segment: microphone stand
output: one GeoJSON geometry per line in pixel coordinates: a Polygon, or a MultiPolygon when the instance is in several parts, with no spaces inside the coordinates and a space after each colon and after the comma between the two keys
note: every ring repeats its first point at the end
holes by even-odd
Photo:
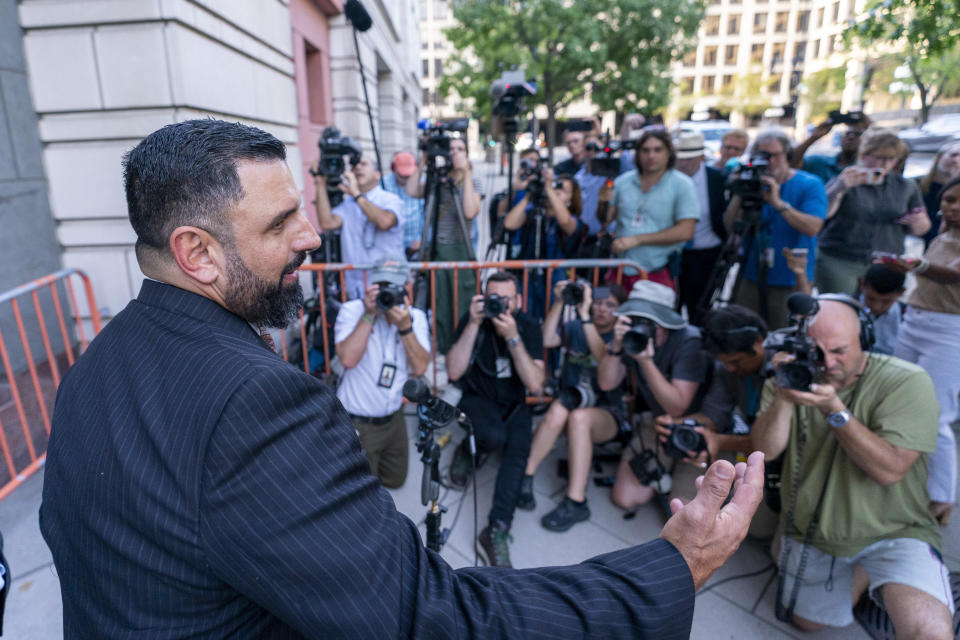
{"type": "MultiPolygon", "coordinates": [[[[416,444],[417,451],[421,453],[421,461],[424,466],[421,487],[421,504],[428,507],[425,520],[426,526],[426,547],[439,553],[449,536],[449,530],[442,529],[442,514],[447,511],[446,507],[439,504],[440,474],[439,470],[440,448],[433,436],[434,431],[447,423],[440,424],[432,419],[423,403],[419,403],[417,408],[418,424],[418,432],[416,444]]],[[[459,423],[467,430],[472,460],[476,459],[476,446],[472,422],[466,416],[462,416],[459,423]]]]}

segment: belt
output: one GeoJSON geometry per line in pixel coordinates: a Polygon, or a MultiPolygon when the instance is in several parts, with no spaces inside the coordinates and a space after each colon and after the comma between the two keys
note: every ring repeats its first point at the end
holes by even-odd
{"type": "Polygon", "coordinates": [[[383,425],[393,420],[394,414],[382,417],[367,417],[348,413],[349,417],[356,422],[364,422],[376,425],[383,425]]]}

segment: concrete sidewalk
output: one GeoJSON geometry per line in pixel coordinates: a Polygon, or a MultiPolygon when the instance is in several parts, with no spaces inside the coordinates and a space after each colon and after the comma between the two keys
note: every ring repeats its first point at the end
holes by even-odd
{"type": "MultiPolygon", "coordinates": [[[[589,484],[587,492],[592,518],[559,535],[542,529],[539,520],[563,496],[564,482],[555,475],[557,459],[566,457],[566,442],[562,437],[536,477],[535,487],[537,506],[533,512],[517,511],[513,525],[511,555],[516,568],[577,563],[595,555],[653,539],[658,535],[664,518],[658,508],[650,505],[641,508],[634,519],[624,519],[623,512],[609,501],[609,489],[589,484]]],[[[13,583],[7,606],[4,637],[19,640],[52,640],[61,637],[62,618],[59,585],[49,551],[41,537],[37,519],[43,480],[42,472],[35,475],[0,504],[0,528],[5,538],[5,552],[12,567],[13,583]]],[[[765,640],[775,638],[864,639],[868,637],[857,625],[805,635],[775,620],[773,609],[776,585],[771,579],[773,569],[709,588],[725,578],[755,573],[772,564],[763,544],[748,540],[698,595],[691,638],[702,639],[765,640]]],[[[443,516],[443,526],[452,530],[441,555],[455,568],[474,564],[474,530],[473,495],[470,489],[465,493],[441,489],[441,503],[450,510],[443,516]]],[[[419,524],[422,536],[426,533],[422,523],[427,509],[420,503],[421,464],[415,448],[416,422],[412,407],[407,407],[411,453],[410,472],[404,487],[390,492],[399,510],[419,524]]],[[[491,501],[497,461],[492,459],[477,472],[479,527],[484,525],[491,501]]],[[[960,515],[943,531],[945,559],[951,571],[960,571],[960,515]]],[[[443,450],[440,469],[445,472],[452,456],[453,447],[464,435],[454,427],[451,442],[443,450]]],[[[603,472],[613,474],[613,465],[606,465],[603,472]]]]}

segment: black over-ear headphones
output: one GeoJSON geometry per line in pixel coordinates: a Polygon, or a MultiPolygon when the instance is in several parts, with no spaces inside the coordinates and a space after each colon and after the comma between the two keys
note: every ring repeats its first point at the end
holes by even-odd
{"type": "Polygon", "coordinates": [[[842,303],[854,309],[857,313],[860,323],[860,331],[859,335],[860,345],[863,351],[869,351],[875,343],[875,331],[873,317],[869,310],[854,298],[846,294],[834,293],[816,295],[816,300],[821,301],[834,301],[842,303]]]}

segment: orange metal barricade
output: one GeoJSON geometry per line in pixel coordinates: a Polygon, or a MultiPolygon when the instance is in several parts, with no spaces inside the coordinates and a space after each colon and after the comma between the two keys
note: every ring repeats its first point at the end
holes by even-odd
{"type": "MultiPolygon", "coordinates": [[[[529,293],[531,289],[529,271],[539,269],[544,270],[547,283],[552,282],[553,271],[560,269],[569,271],[567,276],[570,280],[579,277],[589,280],[594,287],[601,284],[604,274],[612,269],[617,283],[621,282],[624,267],[632,267],[640,273],[642,278],[646,277],[644,270],[630,260],[612,259],[608,260],[515,260],[496,262],[472,262],[466,261],[444,262],[410,262],[410,269],[428,274],[431,295],[430,307],[436,310],[438,302],[435,297],[435,273],[441,270],[452,271],[454,275],[453,300],[448,302],[454,310],[458,309],[457,273],[469,269],[475,272],[478,294],[481,286],[481,274],[490,270],[522,270],[521,291],[525,310],[530,302],[529,293]]],[[[366,271],[374,265],[353,265],[338,263],[321,263],[301,266],[301,270],[320,273],[338,273],[342,293],[345,271],[360,270],[364,271],[364,282],[366,286],[366,271]]],[[[317,304],[320,310],[321,325],[323,329],[323,343],[324,374],[330,374],[330,364],[333,345],[329,344],[328,322],[324,287],[319,287],[317,293],[317,304]]],[[[436,368],[437,347],[436,330],[436,315],[432,313],[430,326],[431,342],[431,355],[433,363],[433,385],[435,392],[437,387],[436,368]]],[[[307,354],[307,326],[300,321],[300,342],[303,348],[303,369],[310,373],[307,354]]],[[[549,308],[553,291],[551,286],[547,286],[544,308],[549,308]]],[[[289,360],[285,344],[281,354],[289,360]]],[[[407,288],[412,300],[412,284],[407,288]]],[[[345,292],[341,297],[341,302],[346,300],[345,292]]]]}
{"type": "Polygon", "coordinates": [[[54,398],[62,374],[87,347],[89,340],[100,331],[101,323],[89,278],[78,269],[64,269],[0,294],[0,361],[3,367],[0,377],[0,449],[3,459],[0,469],[0,501],[44,464],[54,398]],[[12,348],[3,329],[12,326],[19,339],[19,347],[12,348]],[[85,308],[78,305],[74,284],[79,279],[82,284],[85,308]],[[83,323],[88,318],[93,334],[89,336],[83,323]],[[65,295],[66,307],[60,298],[65,295]]]}

